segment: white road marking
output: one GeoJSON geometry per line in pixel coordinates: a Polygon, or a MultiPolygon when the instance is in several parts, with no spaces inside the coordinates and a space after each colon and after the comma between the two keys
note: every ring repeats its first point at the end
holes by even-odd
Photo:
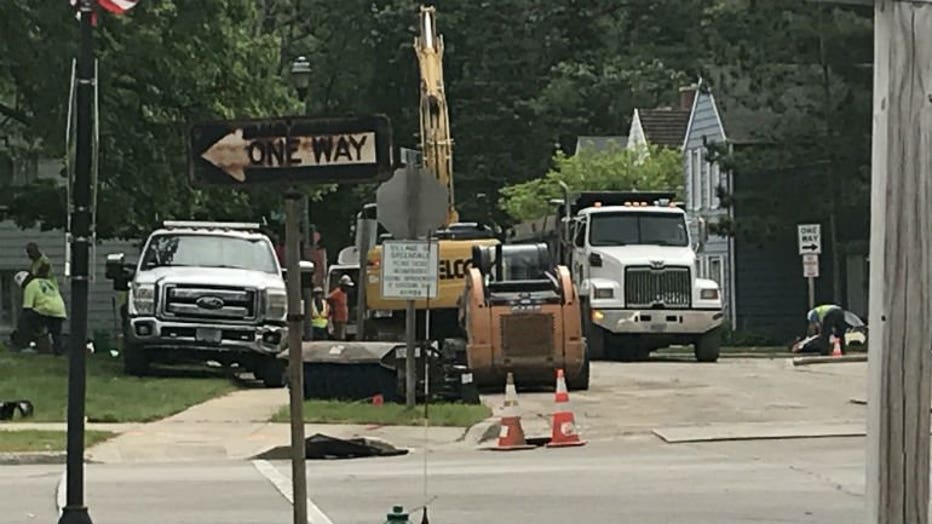
{"type": "MultiPolygon", "coordinates": [[[[253,460],[252,462],[255,468],[292,504],[294,503],[293,487],[290,479],[283,474],[267,460],[253,460]]],[[[319,507],[308,498],[307,500],[308,520],[311,524],[333,524],[330,518],[325,515],[319,507]]]]}
{"type": "Polygon", "coordinates": [[[63,509],[67,503],[66,498],[66,487],[67,469],[62,474],[56,487],[56,506],[60,517],[62,515],[63,509]]]}

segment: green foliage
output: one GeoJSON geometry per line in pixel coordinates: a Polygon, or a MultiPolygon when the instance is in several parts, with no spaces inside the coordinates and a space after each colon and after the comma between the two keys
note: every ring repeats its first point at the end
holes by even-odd
{"type": "Polygon", "coordinates": [[[595,190],[666,190],[675,189],[682,197],[682,156],[678,151],[654,146],[635,149],[612,149],[596,152],[587,152],[570,157],[558,151],[553,158],[554,166],[544,177],[506,187],[501,190],[502,198],[500,205],[515,220],[528,220],[538,218],[552,211],[548,200],[562,196],[561,182],[567,185],[570,191],[595,190]]]}
{"type": "MultiPolygon", "coordinates": [[[[228,380],[221,378],[192,377],[184,378],[149,377],[143,379],[123,375],[121,361],[103,353],[88,357],[87,416],[90,422],[147,422],[175,414],[194,405],[236,390],[235,386],[228,380]]],[[[34,422],[58,422],[66,419],[68,359],[49,355],[23,354],[0,352],[0,370],[5,378],[0,382],[0,398],[28,398],[35,406],[34,422]]]]}
{"type": "MultiPolygon", "coordinates": [[[[286,80],[279,74],[280,50],[276,37],[258,30],[260,21],[255,2],[247,0],[219,0],[208,2],[178,0],[171,2],[143,2],[127,16],[117,17],[101,13],[96,37],[100,90],[100,192],[98,206],[98,231],[101,236],[136,236],[147,231],[160,220],[172,218],[258,219],[279,205],[280,198],[269,191],[240,192],[226,189],[197,189],[187,181],[185,141],[187,126],[194,121],[224,118],[245,118],[294,113],[299,107],[286,80]]],[[[47,157],[62,156],[70,63],[77,40],[77,23],[63,3],[3,3],[0,7],[1,33],[15,37],[3,40],[2,51],[8,59],[0,64],[0,78],[10,78],[17,94],[16,109],[28,117],[20,133],[22,140],[47,157]]],[[[10,211],[22,227],[40,222],[46,229],[64,224],[64,189],[32,184],[11,196],[10,211]]]]}

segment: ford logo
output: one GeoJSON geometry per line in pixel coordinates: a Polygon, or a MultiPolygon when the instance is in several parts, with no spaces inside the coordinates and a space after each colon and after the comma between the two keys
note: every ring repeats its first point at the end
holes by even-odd
{"type": "Polygon", "coordinates": [[[214,310],[221,309],[225,304],[223,299],[219,297],[215,296],[204,296],[199,298],[198,298],[196,302],[197,306],[203,309],[214,310]]]}

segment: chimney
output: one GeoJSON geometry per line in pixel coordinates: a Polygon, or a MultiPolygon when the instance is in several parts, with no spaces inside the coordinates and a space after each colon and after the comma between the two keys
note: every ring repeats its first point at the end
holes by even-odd
{"type": "Polygon", "coordinates": [[[696,84],[692,84],[692,85],[679,88],[680,96],[680,109],[688,111],[692,109],[698,86],[696,84]]]}

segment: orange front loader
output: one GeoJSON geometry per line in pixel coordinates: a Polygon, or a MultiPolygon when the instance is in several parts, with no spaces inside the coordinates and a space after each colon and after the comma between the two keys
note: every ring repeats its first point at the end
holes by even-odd
{"type": "Polygon", "coordinates": [[[569,389],[589,389],[589,361],[581,331],[581,321],[579,301],[568,267],[551,264],[546,244],[482,246],[474,247],[472,265],[467,274],[464,293],[460,300],[459,319],[467,338],[457,344],[465,349],[466,362],[478,386],[502,386],[509,371],[514,373],[515,381],[519,386],[552,388],[556,369],[564,369],[569,389]]]}

